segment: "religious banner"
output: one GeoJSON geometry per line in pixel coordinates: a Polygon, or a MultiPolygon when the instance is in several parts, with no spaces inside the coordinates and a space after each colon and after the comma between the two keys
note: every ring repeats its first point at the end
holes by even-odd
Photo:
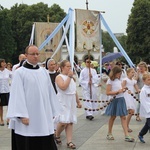
{"type": "Polygon", "coordinates": [[[76,9],[76,34],[77,32],[76,41],[77,45],[76,46],[76,50],[79,51],[85,51],[89,50],[94,51],[99,51],[100,49],[100,26],[99,11],[95,11],[87,10],[76,9]]]}
{"type": "MultiPolygon", "coordinates": [[[[45,41],[52,32],[58,25],[58,23],[41,22],[35,22],[35,43],[37,46],[38,47],[45,41]]],[[[44,46],[44,47],[40,52],[40,62],[44,62],[47,58],[51,57],[54,52],[59,44],[60,40],[62,36],[62,31],[60,30],[49,42],[48,44],[44,46]]],[[[58,61],[60,60],[61,55],[61,51],[59,51],[54,57],[55,60],[58,61]]]]}

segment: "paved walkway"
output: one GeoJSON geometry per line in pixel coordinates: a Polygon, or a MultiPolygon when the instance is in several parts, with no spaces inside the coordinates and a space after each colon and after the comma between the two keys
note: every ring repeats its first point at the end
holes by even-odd
{"type": "MultiPolygon", "coordinates": [[[[84,112],[84,108],[80,108],[82,109],[78,109],[77,113],[78,119],[78,123],[74,126],[73,141],[76,145],[77,146],[77,150],[124,150],[149,150],[150,148],[150,133],[146,134],[144,138],[146,142],[145,144],[140,143],[137,137],[138,133],[144,124],[146,119],[142,119],[142,122],[137,122],[134,115],[132,119],[130,128],[134,131],[130,134],[130,135],[134,137],[136,142],[132,143],[126,142],[124,140],[124,136],[122,127],[120,122],[120,118],[117,118],[114,125],[113,130],[113,134],[116,140],[112,141],[108,141],[106,138],[107,132],[107,125],[109,117],[101,115],[100,114],[95,117],[93,121],[88,121],[90,120],[85,119],[84,112]]],[[[0,150],[11,150],[10,137],[10,131],[7,127],[6,124],[4,127],[0,127],[0,150]]],[[[68,150],[66,147],[66,142],[65,133],[63,132],[61,136],[62,141],[62,145],[57,147],[60,150],[68,150]]],[[[78,87],[79,97],[81,96],[81,89],[82,88],[78,87]]]]}

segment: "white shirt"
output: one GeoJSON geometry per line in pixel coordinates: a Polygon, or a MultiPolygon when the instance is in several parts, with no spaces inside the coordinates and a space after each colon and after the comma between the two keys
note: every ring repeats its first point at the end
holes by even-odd
{"type": "Polygon", "coordinates": [[[141,88],[140,97],[140,105],[141,103],[140,108],[140,116],[147,118],[150,118],[150,86],[144,85],[142,89],[141,88]]]}
{"type": "MultiPolygon", "coordinates": [[[[107,84],[111,85],[111,91],[117,91],[121,89],[122,89],[121,80],[117,79],[116,79],[113,81],[109,79],[108,80],[106,84],[109,85],[107,84]]],[[[121,94],[117,94],[116,97],[116,98],[123,97],[123,93],[119,93],[121,94]]]]}
{"type": "Polygon", "coordinates": [[[20,63],[13,65],[12,70],[12,72],[13,74],[15,70],[19,67],[20,63]]]}
{"type": "Polygon", "coordinates": [[[0,93],[9,93],[10,91],[10,81],[12,77],[12,75],[11,71],[5,68],[2,72],[0,69],[0,93]]]}

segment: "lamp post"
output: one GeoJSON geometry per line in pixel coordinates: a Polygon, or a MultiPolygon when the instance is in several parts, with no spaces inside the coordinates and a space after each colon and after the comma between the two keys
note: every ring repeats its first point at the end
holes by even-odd
{"type": "Polygon", "coordinates": [[[86,0],[86,8],[88,11],[88,0],[86,0]]]}

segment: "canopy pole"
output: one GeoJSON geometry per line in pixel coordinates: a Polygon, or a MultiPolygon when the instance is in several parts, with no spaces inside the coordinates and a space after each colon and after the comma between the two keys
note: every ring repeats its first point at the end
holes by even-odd
{"type": "MultiPolygon", "coordinates": [[[[91,68],[90,64],[91,66],[90,62],[89,62],[89,81],[90,85],[89,83],[90,89],[90,99],[92,99],[92,90],[91,81],[92,83],[91,74],[91,68]]],[[[88,58],[91,62],[90,55],[90,50],[88,50],[88,58]]]]}

